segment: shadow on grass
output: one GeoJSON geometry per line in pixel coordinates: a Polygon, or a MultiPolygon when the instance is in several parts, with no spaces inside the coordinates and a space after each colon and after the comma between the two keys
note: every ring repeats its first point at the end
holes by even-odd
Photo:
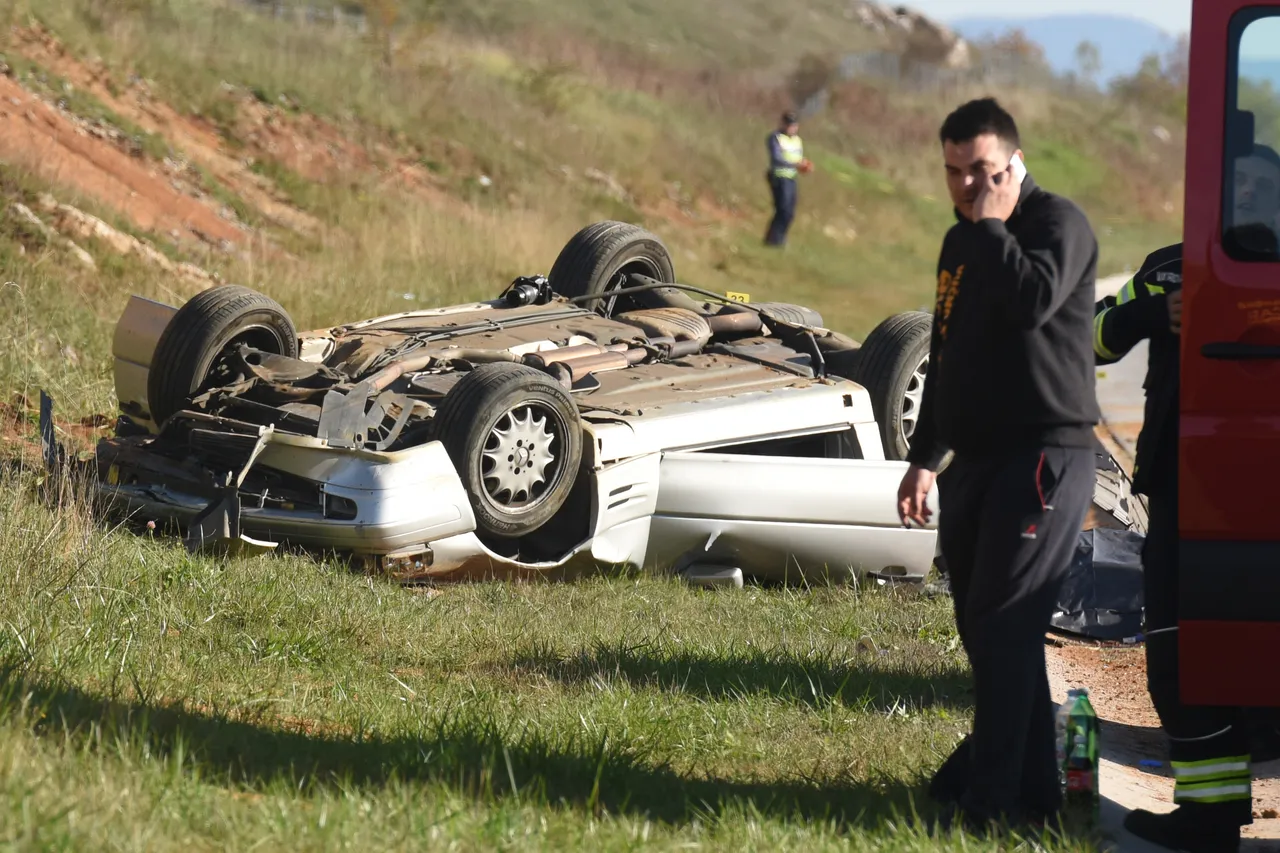
{"type": "Polygon", "coordinates": [[[848,707],[877,711],[907,708],[945,707],[958,710],[972,708],[971,680],[961,665],[937,660],[922,661],[915,666],[877,664],[878,652],[863,652],[858,661],[845,661],[824,653],[805,658],[786,652],[751,648],[710,657],[704,652],[657,647],[598,644],[567,656],[549,646],[536,645],[514,656],[509,666],[518,673],[536,672],[569,684],[621,679],[638,686],[695,695],[716,700],[764,695],[800,704],[823,706],[837,701],[848,707]]]}
{"type": "Polygon", "coordinates": [[[751,812],[776,818],[832,821],[837,827],[873,827],[917,813],[925,820],[934,813],[925,796],[925,780],[875,779],[853,783],[825,780],[758,783],[722,778],[692,778],[674,771],[666,760],[629,741],[618,742],[609,733],[588,737],[546,735],[518,722],[503,723],[444,710],[418,731],[390,736],[284,730],[277,725],[137,701],[118,701],[38,677],[22,676],[14,667],[0,668],[0,716],[57,745],[116,751],[121,746],[155,760],[181,761],[181,770],[207,781],[258,791],[282,782],[302,796],[322,790],[378,789],[394,783],[439,783],[484,803],[517,796],[522,803],[563,805],[587,811],[639,816],[673,825],[717,814],[751,812]]]}

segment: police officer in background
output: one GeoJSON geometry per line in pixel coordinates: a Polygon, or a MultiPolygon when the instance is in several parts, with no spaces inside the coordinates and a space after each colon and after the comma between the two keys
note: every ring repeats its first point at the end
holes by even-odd
{"type": "Polygon", "coordinates": [[[804,157],[803,144],[798,134],[798,119],[795,113],[788,111],[782,117],[780,126],[768,136],[770,163],[767,176],[770,185],[775,212],[764,240],[765,245],[780,247],[785,245],[787,234],[794,217],[797,200],[797,177],[800,172],[809,172],[812,168],[811,162],[804,157]]]}
{"type": "MultiPolygon", "coordinates": [[[[1144,425],[1138,439],[1132,491],[1148,496],[1149,525],[1143,548],[1145,630],[1149,693],[1170,743],[1177,809],[1165,815],[1138,810],[1126,816],[1125,827],[1137,836],[1170,849],[1208,853],[1238,850],[1241,826],[1252,823],[1250,736],[1246,712],[1237,708],[1184,706],[1179,700],[1177,638],[1178,460],[1182,247],[1181,243],[1154,251],[1117,296],[1105,298],[1095,305],[1094,348],[1098,365],[1115,363],[1144,338],[1149,344],[1144,425]]],[[[1256,145],[1251,155],[1236,161],[1233,224],[1243,229],[1255,244],[1268,239],[1274,252],[1276,217],[1280,209],[1280,157],[1270,148],[1256,145]]]]}

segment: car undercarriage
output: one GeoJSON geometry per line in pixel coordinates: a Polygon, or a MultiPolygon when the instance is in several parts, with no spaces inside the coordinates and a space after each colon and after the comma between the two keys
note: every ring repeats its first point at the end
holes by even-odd
{"type": "Polygon", "coordinates": [[[115,508],[133,518],[176,523],[190,547],[268,550],[283,544],[341,553],[403,576],[446,578],[568,574],[614,566],[688,572],[732,570],[769,579],[924,577],[936,555],[936,528],[903,528],[894,501],[922,392],[931,318],[915,311],[887,318],[861,343],[823,327],[820,315],[803,305],[741,302],[676,281],[667,248],[652,234],[624,223],[605,222],[586,227],[567,244],[548,276],[519,277],[494,300],[391,315],[299,334],[285,309],[261,293],[237,286],[210,287],[177,309],[133,296],[118,324],[114,345],[119,427],[98,449],[98,489],[115,508]]]}

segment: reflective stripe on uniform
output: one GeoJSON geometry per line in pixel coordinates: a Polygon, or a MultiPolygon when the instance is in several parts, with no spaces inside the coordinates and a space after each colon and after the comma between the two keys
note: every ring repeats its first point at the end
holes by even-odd
{"type": "Polygon", "coordinates": [[[1166,292],[1164,286],[1148,283],[1139,284],[1136,276],[1130,279],[1121,289],[1117,295],[1117,304],[1123,304],[1138,298],[1140,292],[1139,287],[1143,288],[1148,295],[1162,295],[1166,292]]]}
{"type": "Polygon", "coordinates": [[[1188,786],[1180,784],[1175,786],[1174,802],[1217,803],[1252,799],[1251,782],[1245,781],[1228,784],[1217,784],[1188,786]]]}
{"type": "Polygon", "coordinates": [[[1171,762],[1175,778],[1174,802],[1217,803],[1252,799],[1250,755],[1217,758],[1193,762],[1171,762]]]}
{"type": "Polygon", "coordinates": [[[1214,778],[1218,776],[1246,773],[1250,771],[1250,756],[1245,755],[1204,760],[1195,762],[1172,762],[1175,778],[1180,781],[1199,781],[1214,778]]]}
{"type": "Polygon", "coordinates": [[[1145,295],[1162,295],[1166,290],[1161,286],[1139,281],[1137,273],[1115,295],[1115,304],[1106,308],[1094,316],[1094,336],[1093,347],[1096,355],[1105,360],[1116,361],[1123,355],[1115,353],[1105,343],[1105,328],[1106,318],[1112,307],[1132,302],[1145,295]]]}
{"type": "Polygon", "coordinates": [[[1136,276],[1128,281],[1120,290],[1117,294],[1117,304],[1124,304],[1138,298],[1136,276]]]}
{"type": "Polygon", "coordinates": [[[1105,318],[1112,308],[1107,308],[1094,316],[1094,349],[1096,354],[1105,359],[1115,359],[1119,357],[1105,346],[1103,335],[1105,318]]]}

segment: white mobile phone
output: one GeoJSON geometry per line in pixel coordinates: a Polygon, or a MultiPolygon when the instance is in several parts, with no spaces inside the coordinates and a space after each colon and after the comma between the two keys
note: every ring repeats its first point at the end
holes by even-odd
{"type": "Polygon", "coordinates": [[[1015,180],[1020,183],[1026,176],[1027,170],[1023,161],[1020,155],[1016,154],[1011,158],[1012,173],[1015,180]]]}

